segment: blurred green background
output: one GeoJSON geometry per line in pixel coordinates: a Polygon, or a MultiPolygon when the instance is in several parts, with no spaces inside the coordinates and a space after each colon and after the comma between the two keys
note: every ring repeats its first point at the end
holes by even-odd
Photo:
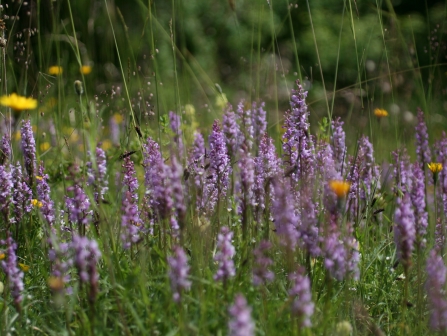
{"type": "MultiPolygon", "coordinates": [[[[66,1],[43,0],[26,6],[13,5],[3,11],[18,12],[22,18],[13,30],[15,34],[27,27],[37,27],[40,33],[31,37],[29,41],[32,52],[17,57],[17,50],[11,51],[21,62],[10,64],[22,78],[15,78],[18,87],[25,81],[22,66],[27,61],[26,81],[31,91],[45,86],[46,79],[40,74],[56,63],[64,68],[63,95],[73,95],[72,82],[80,77],[73,35],[77,38],[82,64],[92,65],[93,73],[84,79],[90,96],[109,97],[111,91],[123,87],[123,73],[128,86],[133,106],[140,120],[148,125],[171,110],[183,113],[185,104],[192,104],[203,128],[222,113],[222,92],[234,106],[243,98],[248,102],[264,100],[269,112],[270,132],[278,133],[283,113],[288,107],[288,97],[296,79],[300,79],[309,92],[308,101],[311,111],[312,124],[315,130],[322,118],[339,116],[350,125],[353,140],[362,132],[376,137],[389,136],[399,144],[412,136],[416,110],[419,105],[426,113],[428,126],[437,137],[446,124],[445,86],[447,54],[445,32],[446,2],[441,0],[432,2],[327,0],[323,1],[253,0],[92,1],[88,0],[66,1]],[[372,117],[374,108],[384,108],[390,112],[390,117],[379,122],[372,117]],[[23,20],[30,8],[32,14],[23,20]]],[[[126,110],[126,103],[117,100],[107,106],[111,113],[126,110]]]]}

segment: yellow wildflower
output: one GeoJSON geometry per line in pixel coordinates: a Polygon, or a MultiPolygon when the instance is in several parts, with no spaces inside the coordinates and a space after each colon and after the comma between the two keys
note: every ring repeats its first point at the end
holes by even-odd
{"type": "Polygon", "coordinates": [[[332,190],[337,196],[337,197],[341,198],[346,196],[350,189],[351,184],[349,182],[338,180],[333,180],[329,182],[329,185],[332,190]]]}
{"type": "Polygon", "coordinates": [[[23,272],[28,272],[30,268],[31,267],[27,265],[22,263],[20,263],[18,264],[20,268],[21,268],[23,272]]]}
{"type": "Polygon", "coordinates": [[[102,143],[101,148],[105,151],[106,151],[112,147],[112,144],[110,140],[104,140],[102,143]]]}
{"type": "Polygon", "coordinates": [[[2,260],[6,258],[6,254],[4,253],[0,253],[0,260],[2,260]]]}
{"type": "Polygon", "coordinates": [[[51,147],[49,142],[44,142],[40,144],[40,150],[42,151],[46,151],[51,147]]]}
{"type": "Polygon", "coordinates": [[[121,124],[122,123],[124,118],[123,117],[121,114],[117,113],[115,113],[112,117],[113,121],[117,124],[121,124]]]}
{"type": "Polygon", "coordinates": [[[37,200],[38,199],[32,199],[31,202],[31,204],[35,207],[41,208],[43,206],[42,202],[37,200]]]}
{"type": "Polygon", "coordinates": [[[436,174],[440,172],[443,168],[442,163],[435,163],[433,162],[428,164],[428,167],[433,174],[436,174]]]}
{"type": "Polygon", "coordinates": [[[374,115],[379,118],[386,117],[388,116],[388,112],[386,110],[377,108],[374,111],[374,115]]]}
{"type": "Polygon", "coordinates": [[[83,65],[80,70],[83,75],[87,75],[91,73],[92,71],[92,67],[88,65],[83,65]]]}
{"type": "Polygon", "coordinates": [[[16,93],[12,93],[12,94],[8,96],[4,96],[0,97],[0,103],[1,105],[9,107],[15,111],[30,110],[35,109],[37,106],[37,100],[36,100],[32,98],[28,98],[21,96],[17,95],[16,93]]]}
{"type": "Polygon", "coordinates": [[[64,287],[64,282],[62,278],[60,277],[49,277],[48,279],[48,283],[49,287],[53,290],[62,290],[64,287]]]}
{"type": "Polygon", "coordinates": [[[48,69],[48,73],[51,75],[58,76],[56,75],[61,75],[63,72],[63,68],[60,66],[52,66],[48,69]]]}
{"type": "Polygon", "coordinates": [[[15,131],[13,134],[13,136],[14,140],[19,141],[17,140],[21,140],[21,135],[20,131],[15,131]]]}

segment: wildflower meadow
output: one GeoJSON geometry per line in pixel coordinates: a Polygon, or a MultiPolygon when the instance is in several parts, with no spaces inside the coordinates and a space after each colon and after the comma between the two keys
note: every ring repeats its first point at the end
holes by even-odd
{"type": "Polygon", "coordinates": [[[326,1],[252,0],[92,1],[0,0],[0,335],[390,335],[447,335],[447,88],[447,4],[444,0],[413,7],[403,1],[326,1]]]}

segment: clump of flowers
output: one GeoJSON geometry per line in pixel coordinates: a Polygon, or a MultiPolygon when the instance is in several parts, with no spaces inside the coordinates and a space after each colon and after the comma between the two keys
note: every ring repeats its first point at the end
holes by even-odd
{"type": "Polygon", "coordinates": [[[290,279],[292,282],[292,287],[289,291],[289,295],[292,300],[292,311],[298,320],[301,327],[309,327],[312,325],[310,319],[314,312],[314,304],[312,301],[312,296],[310,286],[310,279],[304,274],[304,270],[301,266],[297,272],[290,275],[290,279]]]}
{"type": "Polygon", "coordinates": [[[42,163],[39,167],[38,174],[40,174],[36,176],[36,183],[37,195],[39,200],[42,204],[40,210],[48,225],[51,231],[53,231],[55,220],[55,216],[54,203],[50,196],[51,191],[48,182],[49,177],[44,171],[44,167],[42,163]]]}
{"type": "Polygon", "coordinates": [[[181,299],[181,295],[182,291],[190,289],[191,285],[191,281],[188,280],[189,269],[187,257],[183,249],[179,246],[175,246],[173,249],[173,256],[168,257],[169,271],[169,275],[171,286],[173,293],[173,300],[178,303],[181,299]]]}
{"type": "Polygon", "coordinates": [[[22,174],[22,169],[20,163],[17,163],[15,166],[11,164],[11,173],[13,180],[12,196],[13,212],[13,218],[11,218],[11,222],[18,224],[22,219],[24,212],[29,213],[32,209],[31,205],[33,201],[32,198],[32,190],[25,181],[22,174]]]}
{"type": "Polygon", "coordinates": [[[229,178],[231,171],[230,159],[227,153],[227,150],[225,142],[225,138],[217,119],[213,125],[209,140],[210,149],[209,156],[210,163],[209,176],[206,181],[206,185],[204,189],[204,207],[203,211],[207,213],[213,210],[219,199],[225,197],[229,184],[229,178]]]}
{"type": "Polygon", "coordinates": [[[245,298],[242,294],[238,294],[235,298],[234,304],[228,310],[231,317],[228,325],[229,329],[229,336],[250,336],[255,334],[255,325],[251,317],[251,308],[249,307],[245,298]]]}
{"type": "Polygon", "coordinates": [[[422,110],[418,107],[418,123],[415,129],[416,133],[415,135],[416,139],[415,143],[416,149],[417,161],[423,163],[427,163],[431,162],[431,153],[428,138],[428,132],[426,124],[424,118],[424,114],[422,110]]]}
{"type": "Polygon", "coordinates": [[[397,250],[397,257],[402,263],[406,273],[411,263],[411,255],[414,248],[414,244],[416,236],[414,213],[411,207],[411,202],[409,194],[405,192],[403,198],[398,198],[397,205],[394,215],[395,226],[394,233],[394,238],[397,250]]]}
{"type": "Polygon", "coordinates": [[[228,227],[222,227],[217,239],[217,249],[218,251],[213,259],[218,263],[218,269],[214,276],[214,280],[219,281],[221,280],[225,283],[228,279],[235,276],[235,269],[234,265],[233,258],[235,254],[235,249],[231,241],[233,236],[233,234],[228,227]]]}
{"type": "Polygon", "coordinates": [[[36,146],[34,137],[30,121],[28,118],[23,124],[21,128],[21,146],[24,158],[25,164],[25,169],[28,175],[28,179],[31,184],[35,176],[36,164],[36,146]]]}
{"type": "Polygon", "coordinates": [[[86,237],[82,237],[75,234],[71,245],[74,251],[74,265],[78,272],[81,283],[88,284],[89,286],[89,293],[88,298],[90,302],[94,302],[99,291],[99,275],[97,271],[97,264],[102,256],[97,242],[93,239],[91,240],[86,237]]]}
{"type": "Polygon", "coordinates": [[[11,200],[11,193],[13,185],[11,172],[4,166],[0,164],[0,210],[3,214],[6,221],[9,214],[9,207],[11,200]]]}
{"type": "Polygon", "coordinates": [[[430,327],[432,331],[447,332],[447,299],[445,289],[447,274],[447,269],[441,256],[435,250],[431,250],[427,263],[426,269],[427,271],[427,281],[425,286],[427,291],[430,310],[430,327]]]}
{"type": "Polygon", "coordinates": [[[8,237],[5,241],[0,241],[0,245],[7,245],[7,257],[5,261],[1,261],[1,265],[3,270],[7,276],[8,281],[11,289],[11,294],[14,300],[14,304],[16,308],[20,313],[21,309],[21,303],[23,299],[22,293],[24,289],[24,285],[23,281],[24,273],[17,266],[18,263],[16,253],[17,245],[11,237],[8,237]]]}
{"type": "Polygon", "coordinates": [[[272,259],[268,257],[267,252],[271,248],[272,244],[268,241],[265,240],[260,242],[258,247],[253,251],[254,258],[253,277],[253,285],[258,286],[272,282],[275,276],[273,272],[268,269],[273,263],[272,259]]]}

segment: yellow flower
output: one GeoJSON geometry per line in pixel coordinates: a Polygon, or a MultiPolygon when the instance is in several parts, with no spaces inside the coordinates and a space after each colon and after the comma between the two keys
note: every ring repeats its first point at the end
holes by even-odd
{"type": "Polygon", "coordinates": [[[41,208],[43,206],[42,202],[37,200],[38,199],[32,199],[31,202],[31,204],[35,207],[41,208]]]}
{"type": "Polygon", "coordinates": [[[12,93],[12,94],[8,96],[4,96],[0,97],[0,104],[4,106],[7,106],[16,111],[28,110],[35,109],[37,106],[37,100],[20,96],[15,93],[12,93]]]}
{"type": "Polygon", "coordinates": [[[106,151],[112,147],[112,144],[110,140],[104,140],[102,143],[101,148],[105,151],[106,151]]]}
{"type": "Polygon", "coordinates": [[[40,144],[40,150],[43,151],[47,151],[50,147],[50,143],[48,142],[44,142],[40,144]]]}
{"type": "Polygon", "coordinates": [[[14,140],[19,141],[17,140],[21,140],[21,135],[20,131],[15,131],[13,134],[13,136],[14,140]]]}
{"type": "Polygon", "coordinates": [[[83,75],[87,75],[91,73],[92,69],[92,67],[88,65],[83,65],[80,70],[83,75]]]}
{"type": "Polygon", "coordinates": [[[43,177],[41,176],[35,176],[36,178],[36,180],[41,180],[39,181],[43,180],[43,177]]]}
{"type": "Polygon", "coordinates": [[[60,277],[49,277],[47,282],[48,282],[49,287],[53,290],[62,290],[64,287],[64,282],[62,278],[60,277]]]}
{"type": "Polygon", "coordinates": [[[443,168],[442,163],[435,163],[433,162],[428,164],[428,167],[433,174],[436,174],[440,172],[443,168]]]}
{"type": "Polygon", "coordinates": [[[30,268],[31,267],[22,263],[20,263],[18,264],[20,268],[21,268],[23,272],[28,272],[30,268]]]}
{"type": "Polygon", "coordinates": [[[6,254],[4,253],[0,253],[0,260],[2,260],[6,258],[6,254]]]}
{"type": "Polygon", "coordinates": [[[58,76],[56,75],[61,75],[63,72],[63,68],[60,66],[52,66],[48,69],[48,73],[51,75],[58,76]]]}
{"type": "Polygon", "coordinates": [[[351,184],[349,182],[338,180],[333,180],[329,182],[329,185],[332,190],[337,196],[337,197],[341,198],[346,196],[350,189],[351,184]]]}
{"type": "Polygon", "coordinates": [[[374,115],[379,118],[386,117],[388,116],[388,112],[386,110],[377,108],[374,111],[374,115]]]}
{"type": "Polygon", "coordinates": [[[121,114],[117,113],[115,113],[112,117],[113,121],[117,124],[121,124],[122,123],[124,118],[123,117],[121,114]]]}

